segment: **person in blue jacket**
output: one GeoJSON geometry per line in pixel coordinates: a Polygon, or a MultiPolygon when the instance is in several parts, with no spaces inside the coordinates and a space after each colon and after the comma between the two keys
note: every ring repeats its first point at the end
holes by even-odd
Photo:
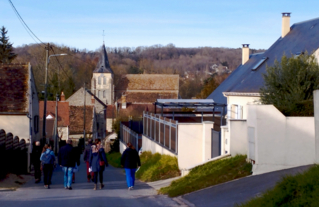
{"type": "Polygon", "coordinates": [[[54,167],[55,157],[54,153],[50,144],[45,144],[47,145],[44,145],[42,153],[40,157],[40,161],[42,162],[43,175],[44,179],[44,187],[48,189],[50,188],[51,180],[54,167]]]}
{"type": "Polygon", "coordinates": [[[128,190],[132,190],[134,186],[135,182],[135,173],[138,166],[141,166],[140,159],[138,153],[134,147],[131,143],[127,143],[127,148],[123,153],[121,159],[121,163],[122,167],[124,167],[126,175],[128,190]]]}
{"type": "Polygon", "coordinates": [[[100,139],[96,139],[96,143],[91,145],[92,150],[90,156],[90,167],[93,173],[94,190],[98,189],[97,188],[97,184],[98,178],[99,177],[100,184],[100,188],[101,190],[104,186],[103,181],[103,173],[105,169],[108,165],[107,159],[105,153],[105,152],[101,144],[101,140],[100,139]]]}

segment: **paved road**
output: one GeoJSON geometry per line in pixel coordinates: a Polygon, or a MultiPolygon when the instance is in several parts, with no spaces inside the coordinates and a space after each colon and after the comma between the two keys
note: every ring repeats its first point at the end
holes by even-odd
{"type": "Polygon", "coordinates": [[[274,187],[278,181],[280,181],[282,177],[289,174],[292,175],[302,172],[306,170],[312,166],[304,166],[290,169],[273,172],[260,175],[246,177],[233,181],[215,186],[202,190],[182,196],[183,199],[185,199],[193,204],[197,207],[232,207],[237,203],[239,204],[247,201],[254,197],[259,196],[268,189],[270,189],[274,187]]]}
{"type": "Polygon", "coordinates": [[[87,183],[86,178],[85,165],[84,167],[83,161],[80,166],[80,171],[76,175],[75,184],[73,184],[73,190],[67,190],[63,188],[63,174],[60,167],[56,169],[53,174],[51,189],[44,189],[43,183],[35,184],[33,180],[27,183],[22,187],[16,191],[0,192],[0,207],[35,207],[39,206],[44,207],[59,206],[57,207],[72,206],[80,207],[107,206],[134,206],[138,207],[147,206],[182,206],[166,196],[162,195],[157,195],[156,190],[144,183],[137,181],[135,189],[131,191],[128,191],[123,170],[111,167],[106,168],[104,172],[105,184],[105,189],[93,191],[93,183],[87,183]]]}

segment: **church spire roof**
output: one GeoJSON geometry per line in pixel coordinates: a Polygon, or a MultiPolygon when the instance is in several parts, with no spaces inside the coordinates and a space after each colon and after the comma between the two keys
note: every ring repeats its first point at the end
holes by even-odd
{"type": "Polygon", "coordinates": [[[105,47],[104,43],[101,49],[99,61],[97,65],[95,71],[94,69],[93,73],[109,73],[113,74],[113,72],[110,66],[108,58],[105,47]]]}

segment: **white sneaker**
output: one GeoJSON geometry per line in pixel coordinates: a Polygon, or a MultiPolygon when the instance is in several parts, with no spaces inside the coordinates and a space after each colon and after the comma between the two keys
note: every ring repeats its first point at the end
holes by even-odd
{"type": "Polygon", "coordinates": [[[135,189],[132,187],[134,186],[129,187],[131,188],[131,190],[135,189]]]}
{"type": "Polygon", "coordinates": [[[129,187],[128,190],[131,190],[131,187],[129,187]]]}

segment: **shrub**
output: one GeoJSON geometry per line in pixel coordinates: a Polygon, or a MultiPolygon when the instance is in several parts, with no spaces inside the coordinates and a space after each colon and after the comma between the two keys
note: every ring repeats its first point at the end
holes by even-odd
{"type": "Polygon", "coordinates": [[[158,153],[152,154],[151,152],[147,151],[142,153],[140,157],[141,161],[141,166],[139,170],[137,171],[136,176],[139,179],[146,182],[161,180],[179,176],[180,172],[178,166],[177,158],[172,156],[166,155],[162,155],[158,153]]]}

